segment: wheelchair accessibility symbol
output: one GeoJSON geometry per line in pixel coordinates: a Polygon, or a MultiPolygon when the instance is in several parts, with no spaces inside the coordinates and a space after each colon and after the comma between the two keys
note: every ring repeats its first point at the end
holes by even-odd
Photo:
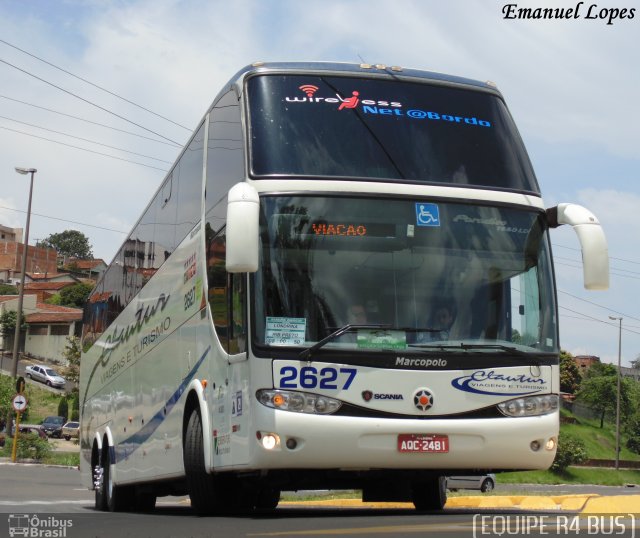
{"type": "Polygon", "coordinates": [[[416,203],[416,221],[418,226],[433,226],[438,227],[440,226],[439,209],[437,204],[429,203],[416,203]]]}

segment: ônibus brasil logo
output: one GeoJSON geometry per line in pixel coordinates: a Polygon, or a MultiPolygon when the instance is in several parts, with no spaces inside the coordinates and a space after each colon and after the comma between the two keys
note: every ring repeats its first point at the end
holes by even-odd
{"type": "Polygon", "coordinates": [[[316,95],[320,88],[312,84],[304,84],[298,87],[306,96],[285,97],[286,103],[307,103],[314,104],[323,103],[338,104],[337,110],[356,109],[366,115],[405,117],[414,120],[427,120],[488,128],[492,127],[491,122],[474,116],[416,109],[409,109],[405,111],[401,102],[397,101],[362,99],[358,90],[353,90],[350,97],[344,97],[338,93],[334,93],[335,96],[325,97],[316,95]]]}
{"type": "Polygon", "coordinates": [[[354,109],[359,105],[398,108],[402,107],[402,103],[391,101],[363,99],[360,98],[360,91],[353,90],[350,97],[344,97],[337,93],[330,97],[316,96],[316,92],[320,89],[316,86],[311,84],[302,84],[299,88],[307,97],[295,96],[297,97],[285,97],[285,102],[296,103],[331,103],[338,104],[338,110],[349,109],[354,109]]]}

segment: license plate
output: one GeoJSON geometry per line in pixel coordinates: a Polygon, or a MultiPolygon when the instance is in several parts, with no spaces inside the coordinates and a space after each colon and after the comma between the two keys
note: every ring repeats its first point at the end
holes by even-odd
{"type": "Polygon", "coordinates": [[[408,453],[447,453],[449,450],[449,443],[448,436],[444,435],[416,434],[398,434],[397,447],[399,452],[408,453]]]}

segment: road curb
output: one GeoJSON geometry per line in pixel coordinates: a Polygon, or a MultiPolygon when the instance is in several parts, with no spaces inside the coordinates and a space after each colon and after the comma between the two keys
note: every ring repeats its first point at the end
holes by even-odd
{"type": "MultiPolygon", "coordinates": [[[[566,512],[577,512],[586,514],[621,513],[638,513],[640,505],[640,495],[614,496],[600,496],[596,494],[579,494],[575,495],[549,496],[531,496],[519,495],[482,497],[478,496],[450,497],[445,505],[445,509],[478,509],[482,510],[501,509],[512,509],[525,511],[566,512]]],[[[349,508],[359,508],[414,509],[414,504],[405,502],[364,502],[359,499],[318,499],[301,501],[282,501],[278,506],[307,506],[349,508]]]]}

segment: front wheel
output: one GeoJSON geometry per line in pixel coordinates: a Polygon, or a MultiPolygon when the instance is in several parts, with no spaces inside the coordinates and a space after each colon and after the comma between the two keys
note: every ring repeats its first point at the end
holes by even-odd
{"type": "Polygon", "coordinates": [[[195,408],[190,415],[186,431],[184,445],[184,464],[187,481],[187,485],[192,507],[198,515],[214,515],[220,508],[220,495],[214,486],[213,477],[206,472],[204,461],[204,452],[202,423],[199,411],[195,408]]]}
{"type": "Polygon", "coordinates": [[[413,484],[412,489],[412,500],[417,511],[438,511],[443,509],[447,499],[446,484],[446,477],[436,477],[434,478],[413,484]]]}

